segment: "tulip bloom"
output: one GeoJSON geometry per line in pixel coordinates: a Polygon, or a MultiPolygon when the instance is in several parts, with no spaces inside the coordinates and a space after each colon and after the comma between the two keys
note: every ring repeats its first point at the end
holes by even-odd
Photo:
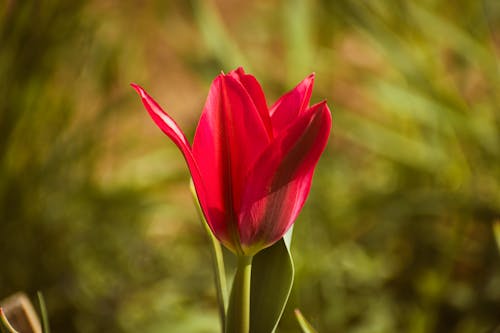
{"type": "Polygon", "coordinates": [[[310,189],[314,169],[326,145],[331,127],[331,115],[325,101],[309,106],[315,74],[311,74],[269,108],[260,85],[254,77],[245,73],[241,67],[227,74],[221,74],[213,81],[191,146],[183,133],[171,117],[138,85],[131,84],[139,94],[146,109],[154,121],[167,136],[178,146],[187,162],[201,207],[210,228],[219,241],[236,254],[250,256],[278,241],[292,225],[304,204],[310,189]]]}

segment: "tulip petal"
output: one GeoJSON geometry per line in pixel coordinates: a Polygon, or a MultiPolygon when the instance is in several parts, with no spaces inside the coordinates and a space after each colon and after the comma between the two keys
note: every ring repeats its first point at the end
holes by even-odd
{"type": "Polygon", "coordinates": [[[172,139],[175,144],[179,147],[184,155],[191,155],[191,149],[188,141],[182,131],[176,123],[158,104],[143,88],[136,84],[132,83],[131,85],[137,92],[140,96],[145,107],[151,117],[157,125],[168,137],[172,139]]]}
{"type": "Polygon", "coordinates": [[[325,101],[315,105],[298,116],[292,124],[280,133],[258,159],[247,180],[245,191],[242,198],[242,206],[239,218],[239,232],[242,245],[245,251],[252,251],[257,245],[261,248],[269,245],[280,239],[293,223],[304,203],[309,192],[313,173],[320,156],[326,145],[331,127],[331,115],[325,101]]]}
{"type": "Polygon", "coordinates": [[[176,145],[181,151],[187,163],[197,194],[201,206],[206,215],[207,209],[206,197],[207,197],[204,183],[201,177],[200,172],[189,143],[182,131],[176,123],[158,104],[143,88],[135,84],[130,84],[137,92],[139,94],[146,109],[153,120],[157,125],[176,145]]]}
{"type": "Polygon", "coordinates": [[[270,111],[271,120],[275,136],[281,131],[288,127],[301,112],[308,108],[309,103],[313,87],[315,74],[313,72],[302,81],[294,88],[283,96],[271,107],[270,111]]]}
{"type": "Polygon", "coordinates": [[[193,146],[193,154],[199,166],[201,175],[210,194],[206,199],[208,204],[208,219],[214,229],[214,233],[227,247],[228,243],[233,244],[232,249],[239,245],[237,230],[236,215],[239,210],[243,188],[250,167],[269,143],[270,139],[257,109],[242,84],[234,78],[228,75],[219,75],[213,82],[201,117],[196,131],[193,146]],[[218,228],[228,228],[232,239],[222,239],[218,228]]]}
{"type": "Polygon", "coordinates": [[[228,74],[233,77],[239,81],[244,87],[254,103],[260,115],[265,127],[268,132],[270,137],[273,137],[273,133],[271,120],[268,109],[266,100],[265,95],[260,84],[253,75],[246,74],[241,66],[228,74]]]}

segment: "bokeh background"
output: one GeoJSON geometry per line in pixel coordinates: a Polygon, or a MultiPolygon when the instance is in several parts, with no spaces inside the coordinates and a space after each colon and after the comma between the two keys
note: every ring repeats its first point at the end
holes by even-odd
{"type": "Polygon", "coordinates": [[[493,331],[500,323],[500,257],[491,224],[500,217],[500,1],[492,0],[351,1],[347,0],[176,1],[62,0],[30,1],[0,0],[0,299],[21,289],[33,296],[40,289],[46,298],[53,332],[218,332],[218,318],[208,246],[189,193],[187,169],[179,152],[148,118],[129,82],[140,83],[166,108],[191,138],[212,78],[241,65],[261,81],[270,104],[312,71],[317,72],[312,102],[327,98],[334,115],[333,135],[318,167],[309,199],[295,226],[293,248],[297,272],[293,292],[278,332],[299,332],[292,310],[298,307],[320,332],[379,333],[401,332],[420,333],[436,332],[471,333],[493,331]]]}

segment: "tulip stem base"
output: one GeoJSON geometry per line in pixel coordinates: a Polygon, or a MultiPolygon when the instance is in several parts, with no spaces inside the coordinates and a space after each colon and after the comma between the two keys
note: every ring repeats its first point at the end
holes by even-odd
{"type": "Polygon", "coordinates": [[[250,296],[251,280],[252,256],[247,256],[239,255],[238,260],[237,269],[231,291],[227,316],[226,329],[225,333],[248,333],[250,326],[250,296]]]}

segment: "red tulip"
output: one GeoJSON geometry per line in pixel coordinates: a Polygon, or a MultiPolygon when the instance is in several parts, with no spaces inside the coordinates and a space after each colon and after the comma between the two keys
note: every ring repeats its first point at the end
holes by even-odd
{"type": "Polygon", "coordinates": [[[145,107],[154,121],[169,138],[179,147],[187,162],[201,207],[212,232],[227,248],[240,255],[252,255],[278,241],[293,224],[309,193],[314,169],[326,145],[331,127],[331,115],[325,101],[309,107],[309,103],[315,74],[310,75],[268,109],[265,97],[260,85],[254,76],[246,74],[241,67],[227,75],[221,74],[213,81],[191,146],[183,133],[174,121],[139,85],[131,84],[141,97],[145,107]]]}

